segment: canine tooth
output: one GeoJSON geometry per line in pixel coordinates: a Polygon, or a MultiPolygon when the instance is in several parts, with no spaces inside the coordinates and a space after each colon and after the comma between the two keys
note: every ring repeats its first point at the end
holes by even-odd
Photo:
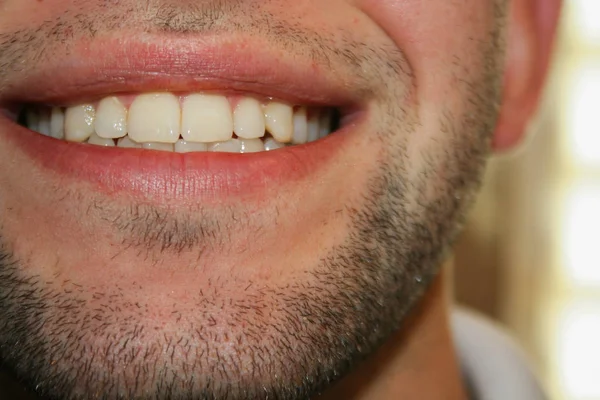
{"type": "Polygon", "coordinates": [[[137,96],[131,105],[129,111],[127,124],[128,128],[128,134],[132,140],[139,143],[146,142],[175,143],[179,139],[179,135],[181,122],[181,111],[178,98],[172,94],[168,93],[149,93],[137,96]]]}
{"type": "Polygon", "coordinates": [[[95,128],[97,135],[103,138],[112,139],[124,137],[127,133],[127,111],[121,102],[117,97],[109,97],[100,101],[97,107],[95,128]]]}
{"type": "Polygon", "coordinates": [[[219,95],[209,95],[193,94],[185,98],[183,103],[182,120],[182,136],[184,140],[189,141],[209,143],[223,141],[227,141],[232,138],[233,126],[233,120],[231,107],[227,98],[219,95]]]}
{"type": "Polygon", "coordinates": [[[133,141],[128,137],[130,136],[126,136],[124,137],[119,139],[117,145],[118,147],[123,148],[142,148],[142,144],[133,141]]]}
{"type": "Polygon", "coordinates": [[[251,98],[243,98],[237,105],[234,111],[234,132],[239,138],[248,139],[256,139],[264,136],[266,127],[265,124],[265,116],[263,112],[261,104],[255,99],[251,98]]]}
{"type": "Polygon", "coordinates": [[[150,150],[173,152],[174,150],[174,144],[169,143],[151,142],[144,142],[146,143],[142,143],[142,148],[150,150]]]}
{"type": "Polygon", "coordinates": [[[83,142],[89,139],[92,133],[94,133],[95,109],[93,105],[86,104],[76,106],[67,108],[65,115],[65,137],[67,141],[78,142],[83,142]]]}
{"type": "Polygon", "coordinates": [[[276,140],[272,138],[267,138],[264,143],[264,147],[265,151],[270,151],[279,149],[285,147],[285,145],[276,141],[276,140]]]}
{"type": "Polygon", "coordinates": [[[36,110],[29,108],[31,109],[27,109],[26,114],[26,123],[28,128],[33,131],[37,132],[39,128],[39,121],[40,117],[38,112],[36,110]]]}
{"type": "Polygon", "coordinates": [[[307,142],[311,142],[315,141],[319,139],[320,129],[320,113],[316,110],[312,110],[310,113],[307,124],[308,124],[308,129],[307,142]]]}
{"type": "Polygon", "coordinates": [[[175,152],[181,153],[198,152],[204,152],[208,151],[208,144],[204,143],[196,142],[191,142],[180,139],[175,144],[175,152]]]}
{"type": "Polygon", "coordinates": [[[50,129],[50,135],[55,138],[60,139],[64,139],[64,133],[65,115],[63,110],[58,107],[54,107],[51,112],[50,129]]]}
{"type": "Polygon", "coordinates": [[[39,115],[39,119],[38,132],[46,136],[50,136],[51,113],[50,109],[46,108],[44,108],[40,110],[39,115]]]}
{"type": "Polygon", "coordinates": [[[240,140],[236,139],[232,139],[227,141],[214,143],[210,145],[208,150],[212,152],[221,152],[236,153],[240,153],[242,149],[242,145],[240,140]]]}
{"type": "Polygon", "coordinates": [[[277,102],[270,102],[265,109],[266,128],[277,141],[284,143],[290,142],[293,134],[293,108],[289,105],[277,102]]]}
{"type": "Polygon", "coordinates": [[[115,147],[115,143],[114,143],[113,139],[102,138],[95,133],[93,133],[88,140],[87,143],[90,144],[106,147],[115,147]]]}
{"type": "Polygon", "coordinates": [[[244,139],[240,140],[241,149],[241,153],[253,153],[260,152],[264,151],[264,145],[262,140],[260,139],[244,139]]]}
{"type": "Polygon", "coordinates": [[[297,144],[305,144],[308,139],[308,130],[307,111],[305,107],[302,107],[294,112],[293,120],[294,128],[292,143],[297,144]]]}
{"type": "Polygon", "coordinates": [[[331,129],[332,113],[330,110],[327,110],[322,112],[320,119],[320,128],[319,135],[320,139],[325,137],[331,133],[331,129]]]}

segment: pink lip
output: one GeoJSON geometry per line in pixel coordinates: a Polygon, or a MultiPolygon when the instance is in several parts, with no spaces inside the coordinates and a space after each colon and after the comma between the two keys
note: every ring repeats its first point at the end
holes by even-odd
{"type": "Polygon", "coordinates": [[[51,59],[42,66],[26,65],[0,96],[0,103],[25,103],[29,102],[66,103],[100,98],[107,94],[158,91],[183,92],[218,91],[225,94],[236,93],[246,93],[260,97],[273,97],[295,104],[302,104],[318,106],[355,107],[366,101],[364,89],[343,79],[342,74],[319,62],[292,54],[281,49],[275,49],[255,38],[201,36],[197,37],[174,38],[146,35],[149,37],[122,39],[99,39],[92,42],[79,42],[69,51],[55,53],[51,59]]]}
{"type": "MultiPolygon", "coordinates": [[[[216,91],[223,93],[242,93],[282,99],[297,104],[338,106],[358,116],[366,99],[364,93],[345,82],[336,71],[331,71],[314,61],[303,60],[280,50],[273,50],[267,43],[236,37],[214,37],[208,36],[177,38],[150,36],[125,39],[97,39],[92,42],[80,42],[63,54],[58,54],[42,66],[30,65],[15,76],[10,87],[0,94],[0,104],[39,102],[50,103],[66,103],[100,98],[107,94],[164,90],[173,92],[216,91]]],[[[217,202],[238,195],[263,195],[283,184],[297,181],[315,173],[342,152],[351,124],[326,138],[307,145],[289,147],[278,151],[249,154],[200,153],[182,154],[132,149],[106,148],[58,141],[32,132],[0,115],[0,134],[38,164],[63,176],[92,182],[108,193],[124,191],[163,202],[186,200],[217,202]]]]}
{"type": "Polygon", "coordinates": [[[5,134],[3,140],[15,145],[39,165],[63,176],[96,184],[103,191],[109,193],[122,192],[162,202],[184,202],[189,201],[215,203],[242,196],[259,197],[284,185],[303,179],[317,170],[341,152],[346,133],[342,130],[324,139],[306,145],[294,146],[275,151],[250,154],[204,153],[190,153],[184,154],[136,149],[108,148],[84,144],[66,142],[46,137],[16,125],[4,118],[0,118],[0,127],[5,134]]]}
{"type": "MultiPolygon", "coordinates": [[[[216,91],[223,93],[240,93],[277,98],[297,104],[336,106],[358,116],[366,101],[365,93],[347,83],[336,73],[313,61],[307,61],[268,46],[255,40],[204,36],[199,37],[171,38],[149,36],[144,38],[99,40],[75,45],[68,53],[58,54],[41,67],[29,66],[16,76],[9,88],[0,94],[0,103],[7,104],[36,102],[53,103],[66,103],[100,98],[107,94],[164,90],[173,92],[216,91]]],[[[283,184],[297,181],[315,173],[342,152],[352,124],[322,140],[306,145],[289,147],[278,151],[252,154],[196,153],[181,154],[132,149],[106,148],[58,141],[35,133],[17,125],[5,117],[0,116],[0,134],[38,164],[63,176],[95,183],[100,189],[111,193],[124,191],[163,202],[186,200],[214,202],[241,195],[264,195],[283,184]]]]}

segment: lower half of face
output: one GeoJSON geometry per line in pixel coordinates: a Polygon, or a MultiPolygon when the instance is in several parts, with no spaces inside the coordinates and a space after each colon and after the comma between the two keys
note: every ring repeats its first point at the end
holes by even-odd
{"type": "Polygon", "coordinates": [[[306,398],[321,390],[367,356],[393,332],[435,274],[477,183],[494,123],[501,58],[501,8],[490,1],[469,0],[462,8],[442,0],[426,6],[416,1],[319,1],[207,2],[197,5],[166,0],[143,3],[127,0],[108,7],[103,1],[38,3],[34,17],[27,2],[8,0],[0,17],[0,319],[0,354],[6,364],[43,394],[63,398],[83,398],[93,394],[103,398],[306,398]]]}

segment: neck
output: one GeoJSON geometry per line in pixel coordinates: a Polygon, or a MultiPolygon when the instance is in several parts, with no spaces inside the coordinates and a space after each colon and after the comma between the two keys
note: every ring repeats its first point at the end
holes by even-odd
{"type": "Polygon", "coordinates": [[[334,387],[317,399],[322,400],[345,399],[352,400],[375,399],[409,399],[413,398],[455,400],[465,400],[467,397],[463,386],[449,326],[449,311],[444,279],[441,274],[429,289],[421,302],[408,317],[403,327],[382,346],[380,350],[334,387]]]}

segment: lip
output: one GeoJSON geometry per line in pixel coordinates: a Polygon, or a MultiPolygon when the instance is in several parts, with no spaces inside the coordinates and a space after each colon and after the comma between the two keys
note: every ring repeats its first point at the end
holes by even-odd
{"type": "Polygon", "coordinates": [[[85,144],[66,142],[41,135],[18,125],[2,116],[0,120],[0,133],[3,141],[15,146],[41,167],[65,177],[94,184],[102,191],[108,194],[123,192],[131,195],[164,203],[189,201],[216,204],[228,199],[248,196],[256,198],[308,177],[343,152],[345,137],[353,124],[348,125],[337,132],[315,142],[286,148],[274,151],[246,154],[210,153],[176,153],[135,149],[109,148],[85,144]]]}
{"type": "Polygon", "coordinates": [[[41,68],[25,67],[0,94],[0,104],[33,103],[62,103],[95,99],[111,94],[164,90],[174,92],[218,91],[222,93],[242,93],[258,96],[278,98],[292,103],[319,106],[334,105],[352,115],[342,128],[325,138],[309,144],[289,147],[276,151],[250,154],[202,153],[181,154],[134,149],[106,148],[56,140],[28,130],[0,114],[0,135],[45,170],[52,170],[60,176],[93,183],[101,190],[109,193],[122,192],[167,203],[185,201],[219,203],[234,196],[264,196],[282,185],[300,180],[331,164],[331,160],[342,154],[346,140],[367,100],[364,94],[332,71],[314,61],[304,60],[268,46],[257,39],[249,40],[236,36],[161,37],[144,34],[135,38],[123,39],[97,39],[92,42],[77,42],[66,54],[57,54],[41,68]]]}
{"type": "Polygon", "coordinates": [[[158,91],[183,92],[218,91],[224,94],[242,93],[262,97],[276,98],[294,104],[313,106],[331,106],[357,109],[367,101],[364,89],[327,65],[310,58],[292,54],[258,38],[249,39],[235,35],[208,35],[184,37],[173,37],[148,34],[142,34],[127,39],[113,38],[97,39],[91,42],[81,41],[75,43],[69,51],[57,51],[40,69],[33,65],[25,65],[0,93],[0,104],[31,103],[64,104],[97,99],[110,94],[158,91]]]}

